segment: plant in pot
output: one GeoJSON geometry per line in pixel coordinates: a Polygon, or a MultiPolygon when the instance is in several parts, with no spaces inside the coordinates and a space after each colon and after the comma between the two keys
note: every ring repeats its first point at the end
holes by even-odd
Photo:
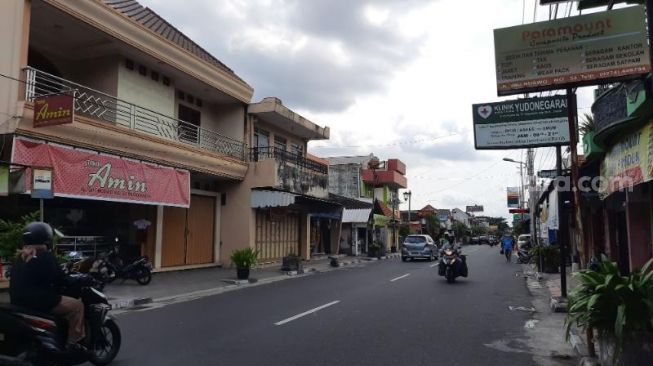
{"type": "Polygon", "coordinates": [[[594,329],[598,332],[599,359],[603,366],[624,365],[648,365],[653,357],[653,270],[653,259],[649,260],[642,268],[634,271],[628,276],[621,276],[617,265],[604,256],[596,266],[596,270],[585,270],[576,274],[579,278],[581,284],[570,293],[568,313],[566,324],[566,333],[569,338],[571,325],[586,329],[594,329]]]}
{"type": "Polygon", "coordinates": [[[244,249],[234,250],[231,255],[231,260],[236,267],[237,271],[237,278],[240,280],[245,280],[249,278],[250,268],[257,262],[258,251],[251,248],[246,248],[244,249]]]}
{"type": "Polygon", "coordinates": [[[301,258],[296,254],[292,252],[282,258],[282,266],[281,270],[284,271],[300,271],[302,266],[301,258]]]}
{"type": "Polygon", "coordinates": [[[541,246],[537,246],[531,249],[533,255],[534,261],[537,265],[539,271],[547,273],[557,273],[559,269],[560,255],[559,247],[550,245],[543,245],[541,246]],[[542,261],[540,261],[540,257],[542,257],[542,261]]]}

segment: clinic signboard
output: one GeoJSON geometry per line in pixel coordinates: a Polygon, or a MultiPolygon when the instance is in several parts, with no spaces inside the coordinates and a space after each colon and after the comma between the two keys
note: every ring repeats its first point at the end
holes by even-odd
{"type": "Polygon", "coordinates": [[[493,103],[476,104],[472,106],[475,146],[476,150],[487,149],[507,149],[561,145],[569,143],[569,135],[567,102],[565,96],[553,96],[541,98],[529,98],[493,103]]]}
{"type": "Polygon", "coordinates": [[[497,92],[499,96],[588,85],[602,84],[641,77],[651,71],[649,52],[645,22],[645,11],[643,6],[633,6],[626,8],[504,28],[494,30],[497,92]]]}

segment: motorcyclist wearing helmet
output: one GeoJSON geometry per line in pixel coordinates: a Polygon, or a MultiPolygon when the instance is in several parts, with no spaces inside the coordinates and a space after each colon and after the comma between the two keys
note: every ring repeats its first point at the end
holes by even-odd
{"type": "Polygon", "coordinates": [[[60,291],[66,276],[57,263],[55,256],[49,251],[52,241],[52,229],[49,225],[42,222],[33,222],[26,226],[23,233],[23,244],[19,251],[19,258],[11,270],[10,285],[10,298],[13,305],[21,306],[42,312],[47,312],[65,319],[68,323],[68,344],[74,346],[84,338],[84,307],[82,302],[77,299],[61,295],[60,291]]]}

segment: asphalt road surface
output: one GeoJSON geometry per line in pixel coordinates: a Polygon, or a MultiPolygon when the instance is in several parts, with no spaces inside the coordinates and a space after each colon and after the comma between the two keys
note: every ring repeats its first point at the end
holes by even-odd
{"type": "Polygon", "coordinates": [[[470,276],[449,284],[439,276],[433,262],[419,261],[404,263],[396,259],[278,282],[144,311],[134,311],[121,314],[117,319],[123,334],[123,347],[114,364],[122,365],[365,365],[536,365],[526,339],[524,325],[531,315],[527,312],[509,310],[509,306],[531,306],[531,299],[523,278],[514,276],[521,266],[507,263],[497,250],[484,245],[465,247],[468,258],[470,276]]]}

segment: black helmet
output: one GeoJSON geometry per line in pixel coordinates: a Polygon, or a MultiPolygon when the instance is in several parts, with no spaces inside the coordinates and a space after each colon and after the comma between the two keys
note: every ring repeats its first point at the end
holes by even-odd
{"type": "Polygon", "coordinates": [[[52,241],[53,235],[53,231],[51,227],[47,224],[42,222],[32,222],[26,226],[23,232],[23,240],[24,244],[29,245],[45,245],[50,247],[52,241]]]}

